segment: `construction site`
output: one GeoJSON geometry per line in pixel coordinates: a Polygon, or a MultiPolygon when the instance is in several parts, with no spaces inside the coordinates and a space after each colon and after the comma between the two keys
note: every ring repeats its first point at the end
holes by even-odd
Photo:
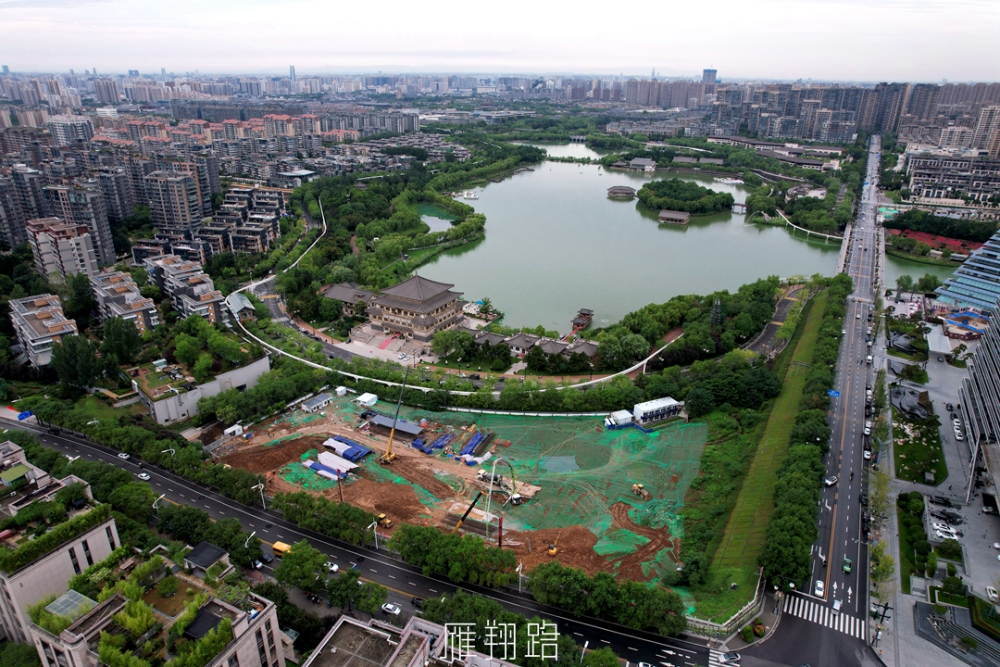
{"type": "Polygon", "coordinates": [[[322,408],[297,407],[259,424],[213,451],[215,461],[264,475],[269,495],[303,491],[345,501],[381,516],[381,532],[390,533],[401,521],[475,534],[515,552],[526,570],[554,559],[592,574],[603,570],[627,579],[652,581],[678,566],[684,495],[698,471],[708,427],[677,419],[656,429],[612,428],[601,417],[535,417],[423,411],[398,406],[394,401],[362,404],[355,397],[323,395],[322,408]]]}

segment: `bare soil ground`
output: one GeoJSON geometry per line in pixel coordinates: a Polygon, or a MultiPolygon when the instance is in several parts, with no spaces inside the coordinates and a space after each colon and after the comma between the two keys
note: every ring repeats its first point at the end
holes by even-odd
{"type": "Polygon", "coordinates": [[[283,441],[274,445],[263,447],[244,448],[235,453],[222,458],[222,463],[260,474],[266,474],[297,460],[306,452],[311,449],[323,450],[324,437],[308,436],[283,441]]]}

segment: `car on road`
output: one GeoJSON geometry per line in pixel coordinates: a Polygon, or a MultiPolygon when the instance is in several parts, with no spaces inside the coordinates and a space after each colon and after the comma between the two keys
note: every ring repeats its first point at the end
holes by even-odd
{"type": "Polygon", "coordinates": [[[849,574],[852,570],[852,566],[853,564],[851,560],[845,556],[843,562],[843,569],[844,573],[849,574]]]}
{"type": "Polygon", "coordinates": [[[859,496],[859,501],[862,507],[867,507],[868,505],[868,497],[867,493],[862,492],[859,496]]]}
{"type": "Polygon", "coordinates": [[[960,442],[964,440],[964,436],[963,435],[960,431],[956,431],[955,433],[955,437],[957,441],[961,441],[960,442]]]}
{"type": "Polygon", "coordinates": [[[419,597],[415,597],[411,599],[411,604],[415,607],[419,609],[423,608],[425,604],[425,599],[419,597]]]}
{"type": "Polygon", "coordinates": [[[938,356],[937,359],[938,362],[943,362],[944,360],[943,356],[938,356]]]}
{"type": "Polygon", "coordinates": [[[263,568],[263,563],[259,560],[255,560],[254,563],[254,569],[259,570],[263,568]]]}
{"type": "Polygon", "coordinates": [[[816,580],[814,588],[814,595],[817,597],[823,597],[825,589],[824,586],[824,582],[821,580],[816,580]]]}
{"type": "Polygon", "coordinates": [[[326,563],[329,572],[335,574],[339,572],[339,567],[336,563],[330,562],[326,563]]]}
{"type": "Polygon", "coordinates": [[[832,613],[836,615],[840,613],[842,606],[842,600],[838,599],[834,601],[832,613]]]}
{"type": "Polygon", "coordinates": [[[859,321],[861,317],[860,313],[857,313],[856,315],[856,319],[859,319],[859,321]]]}
{"type": "Polygon", "coordinates": [[[870,450],[865,449],[863,453],[863,459],[866,460],[870,460],[872,455],[871,450],[870,450]]]}
{"type": "Polygon", "coordinates": [[[401,613],[401,609],[398,605],[391,603],[386,603],[381,606],[381,610],[386,613],[395,616],[399,616],[401,613]]]}
{"type": "Polygon", "coordinates": [[[958,418],[954,418],[952,419],[953,425],[956,429],[961,427],[961,422],[958,418]]]}
{"type": "Polygon", "coordinates": [[[842,331],[842,335],[846,335],[847,333],[846,329],[843,329],[842,331]]]}
{"type": "Polygon", "coordinates": [[[988,598],[995,603],[1000,601],[1000,596],[995,588],[991,586],[987,586],[985,590],[988,598]]]}
{"type": "Polygon", "coordinates": [[[829,487],[835,485],[838,481],[838,476],[834,475],[824,480],[825,485],[829,487]]]}
{"type": "Polygon", "coordinates": [[[122,452],[117,455],[120,459],[124,460],[128,460],[131,458],[129,454],[122,452]]]}
{"type": "Polygon", "coordinates": [[[469,376],[471,380],[477,380],[477,381],[481,379],[481,376],[478,374],[472,374],[469,376]]]}
{"type": "Polygon", "coordinates": [[[144,472],[143,473],[139,473],[137,476],[138,479],[144,481],[149,481],[150,479],[150,475],[144,472]]]}
{"type": "Polygon", "coordinates": [[[954,410],[954,407],[952,403],[947,403],[946,405],[946,409],[950,412],[954,410]]]}
{"type": "Polygon", "coordinates": [[[734,652],[726,652],[722,657],[724,664],[732,665],[736,665],[740,664],[741,657],[738,653],[734,652]]]}

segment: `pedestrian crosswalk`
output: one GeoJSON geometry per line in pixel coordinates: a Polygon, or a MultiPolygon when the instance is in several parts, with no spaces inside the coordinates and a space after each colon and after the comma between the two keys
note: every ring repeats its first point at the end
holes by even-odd
{"type": "Polygon", "coordinates": [[[805,598],[797,595],[790,595],[785,597],[784,611],[808,621],[822,625],[860,639],[865,639],[865,621],[851,616],[842,612],[834,613],[831,607],[805,598]]]}
{"type": "Polygon", "coordinates": [[[714,649],[709,649],[709,667],[725,667],[727,664],[723,658],[724,652],[714,649]]]}

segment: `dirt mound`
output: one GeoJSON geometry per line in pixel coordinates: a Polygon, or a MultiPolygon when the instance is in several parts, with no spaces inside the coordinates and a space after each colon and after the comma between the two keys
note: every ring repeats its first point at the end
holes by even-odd
{"type": "Polygon", "coordinates": [[[402,461],[398,459],[391,467],[392,472],[421,487],[439,500],[444,500],[455,496],[455,491],[450,486],[434,476],[433,471],[418,465],[414,465],[412,461],[402,461]]]}
{"type": "MultiPolygon", "coordinates": [[[[523,564],[526,572],[537,565],[556,559],[565,566],[580,568],[590,574],[610,569],[606,558],[593,550],[598,538],[584,526],[572,526],[560,529],[549,529],[527,532],[505,531],[503,547],[512,549],[523,564]],[[557,541],[557,556],[550,556],[547,551],[549,545],[557,541]]],[[[495,528],[493,534],[495,539],[495,528]]]]}
{"type": "Polygon", "coordinates": [[[298,438],[286,440],[273,445],[253,447],[221,458],[223,463],[257,473],[266,473],[298,460],[303,454],[311,449],[323,450],[322,444],[325,438],[314,436],[307,436],[298,438]]]}

